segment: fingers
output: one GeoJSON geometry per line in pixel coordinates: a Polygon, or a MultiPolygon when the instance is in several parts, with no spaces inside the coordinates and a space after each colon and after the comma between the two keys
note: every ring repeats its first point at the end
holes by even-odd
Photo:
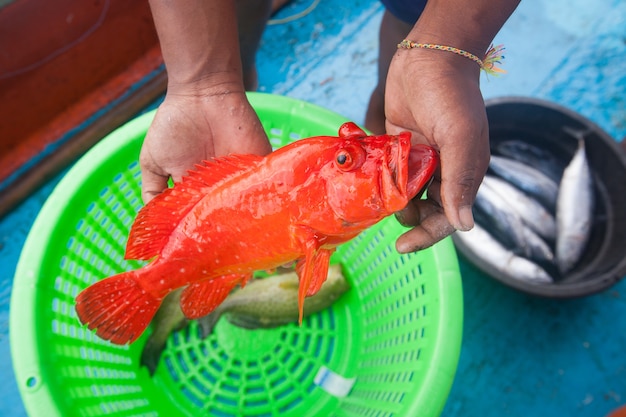
{"type": "Polygon", "coordinates": [[[406,208],[395,214],[398,221],[405,226],[413,228],[398,238],[396,242],[396,248],[399,253],[406,253],[418,251],[429,247],[443,239],[452,233],[455,229],[451,224],[448,219],[441,204],[441,198],[440,193],[441,185],[439,177],[435,179],[428,190],[428,195],[427,199],[422,199],[416,198],[409,202],[406,208]]]}
{"type": "Polygon", "coordinates": [[[159,108],[143,142],[139,159],[142,175],[142,198],[146,204],[167,188],[170,176],[177,183],[197,164],[204,160],[225,155],[250,153],[264,155],[272,150],[262,125],[244,93],[204,97],[180,94],[168,95],[159,108]]]}
{"type": "MultiPolygon", "coordinates": [[[[486,119],[483,123],[480,113],[478,116],[469,116],[468,119],[478,119],[478,123],[469,123],[449,129],[433,138],[427,138],[418,131],[411,131],[413,143],[426,143],[438,148],[440,157],[440,166],[436,174],[434,182],[429,189],[429,198],[434,198],[441,206],[449,223],[457,230],[470,230],[474,224],[472,208],[476,193],[485,174],[489,163],[489,151],[488,134],[485,128],[486,119]]],[[[395,133],[403,129],[388,123],[388,131],[395,133]]],[[[409,215],[405,213],[400,216],[409,215]]]]}
{"type": "Polygon", "coordinates": [[[418,222],[412,224],[416,226],[399,237],[396,242],[396,250],[400,253],[406,253],[413,252],[427,248],[438,242],[453,233],[455,229],[449,222],[443,211],[442,207],[433,200],[413,200],[406,209],[396,215],[400,222],[406,225],[405,221],[409,219],[413,221],[418,219],[418,222]]]}
{"type": "Polygon", "coordinates": [[[428,190],[428,198],[424,200],[416,199],[412,200],[405,209],[395,214],[400,224],[414,228],[400,236],[396,243],[396,249],[401,253],[414,252],[431,246],[457,230],[469,231],[474,225],[472,207],[476,194],[488,165],[489,152],[488,145],[486,152],[479,146],[478,154],[473,151],[468,151],[466,156],[457,150],[450,152],[441,151],[441,163],[440,172],[436,177],[428,190]]]}
{"type": "Polygon", "coordinates": [[[441,199],[443,210],[449,222],[456,230],[467,231],[471,229],[474,225],[473,215],[471,210],[478,186],[474,185],[480,180],[474,176],[474,171],[467,170],[460,173],[453,172],[447,174],[447,178],[453,177],[442,182],[442,194],[441,199]]]}
{"type": "Polygon", "coordinates": [[[480,136],[466,142],[471,146],[465,146],[462,142],[452,141],[453,145],[441,146],[440,157],[441,162],[440,169],[428,190],[428,196],[426,200],[415,199],[403,210],[395,215],[404,226],[414,226],[414,228],[400,236],[396,243],[396,249],[401,253],[414,252],[431,246],[448,236],[456,230],[470,230],[474,224],[472,207],[478,188],[487,169],[489,161],[489,147],[487,138],[480,136]]]}
{"type": "Polygon", "coordinates": [[[142,170],[142,176],[141,193],[144,204],[146,204],[166,189],[168,185],[169,176],[158,175],[151,171],[147,170],[142,170]]]}
{"type": "Polygon", "coordinates": [[[175,182],[180,182],[183,178],[193,166],[195,159],[188,163],[171,163],[157,164],[152,156],[150,148],[144,145],[141,151],[139,159],[142,173],[142,180],[141,184],[142,198],[145,204],[168,188],[170,178],[175,182]]]}
{"type": "Polygon", "coordinates": [[[441,180],[440,199],[444,212],[450,224],[457,230],[468,231],[474,226],[472,207],[478,189],[488,167],[489,159],[489,148],[487,133],[479,131],[478,137],[468,138],[464,141],[454,141],[449,145],[442,147],[440,155],[441,163],[441,180]]]}

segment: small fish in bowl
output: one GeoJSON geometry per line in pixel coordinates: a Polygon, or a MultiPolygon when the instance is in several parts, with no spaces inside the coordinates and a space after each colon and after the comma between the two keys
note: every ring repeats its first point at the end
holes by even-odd
{"type": "Polygon", "coordinates": [[[591,122],[566,108],[544,100],[514,97],[488,100],[487,105],[492,156],[487,174],[478,192],[474,206],[475,228],[468,232],[455,232],[453,239],[459,252],[483,271],[504,284],[533,295],[563,298],[587,295],[609,287],[626,275],[626,260],[623,249],[626,245],[626,191],[623,179],[626,175],[626,155],[612,138],[591,122]]]}

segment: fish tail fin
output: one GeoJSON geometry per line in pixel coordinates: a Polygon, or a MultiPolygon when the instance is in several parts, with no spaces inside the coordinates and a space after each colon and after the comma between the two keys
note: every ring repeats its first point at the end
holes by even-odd
{"type": "Polygon", "coordinates": [[[101,338],[120,345],[134,342],[145,330],[161,304],[162,299],[149,293],[139,285],[138,280],[142,270],[136,270],[123,273],[107,278],[88,287],[79,294],[76,299],[76,312],[81,323],[86,324],[90,330],[96,329],[96,334],[101,338]]]}
{"type": "Polygon", "coordinates": [[[185,316],[189,319],[195,319],[206,316],[222,303],[234,288],[239,284],[244,284],[252,275],[232,274],[194,283],[187,286],[181,295],[180,305],[185,316]]]}

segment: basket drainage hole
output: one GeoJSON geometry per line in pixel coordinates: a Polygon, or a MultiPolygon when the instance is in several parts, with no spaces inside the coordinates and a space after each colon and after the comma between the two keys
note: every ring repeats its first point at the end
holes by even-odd
{"type": "Polygon", "coordinates": [[[37,387],[39,383],[39,379],[35,376],[32,376],[26,379],[26,387],[29,389],[33,389],[37,387]]]}

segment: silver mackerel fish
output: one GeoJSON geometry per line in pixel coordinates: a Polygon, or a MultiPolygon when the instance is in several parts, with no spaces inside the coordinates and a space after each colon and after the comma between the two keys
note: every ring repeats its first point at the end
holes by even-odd
{"type": "Polygon", "coordinates": [[[557,265],[562,275],[569,272],[580,258],[585,248],[591,232],[595,200],[592,174],[588,162],[585,149],[585,140],[579,137],[577,150],[571,161],[565,169],[560,185],[557,200],[557,222],[556,259],[557,265]]]}

